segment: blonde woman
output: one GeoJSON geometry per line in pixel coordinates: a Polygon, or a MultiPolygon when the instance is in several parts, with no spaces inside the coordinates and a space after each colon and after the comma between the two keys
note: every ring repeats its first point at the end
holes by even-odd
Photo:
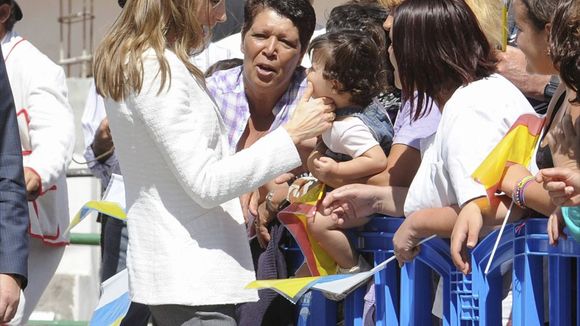
{"type": "Polygon", "coordinates": [[[98,92],[103,95],[116,150],[126,183],[129,241],[127,253],[131,295],[133,301],[149,305],[155,321],[160,325],[192,325],[231,325],[235,325],[234,304],[258,300],[256,292],[243,289],[255,277],[239,202],[236,198],[302,163],[294,144],[320,134],[331,126],[334,116],[334,106],[323,99],[307,101],[312,92],[311,85],[288,123],[265,136],[248,148],[230,157],[225,129],[217,107],[207,93],[202,73],[188,61],[190,54],[202,48],[207,30],[225,19],[225,0],[129,0],[119,17],[97,50],[95,61],[95,78],[98,92]]]}

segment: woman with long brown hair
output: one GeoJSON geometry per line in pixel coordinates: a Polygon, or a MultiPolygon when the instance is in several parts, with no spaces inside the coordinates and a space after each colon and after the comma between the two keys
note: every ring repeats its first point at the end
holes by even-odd
{"type": "Polygon", "coordinates": [[[239,202],[236,197],[301,164],[295,144],[318,135],[329,127],[334,119],[333,106],[324,100],[307,101],[312,90],[308,90],[288,123],[265,136],[250,147],[230,157],[224,126],[217,107],[207,93],[202,74],[189,60],[189,56],[202,48],[209,29],[225,18],[225,0],[129,0],[119,17],[97,50],[95,62],[95,78],[98,92],[103,95],[116,150],[125,180],[129,229],[128,266],[132,301],[148,304],[158,325],[179,325],[211,320],[207,325],[235,325],[234,304],[258,300],[255,292],[243,288],[255,278],[239,202]]]}

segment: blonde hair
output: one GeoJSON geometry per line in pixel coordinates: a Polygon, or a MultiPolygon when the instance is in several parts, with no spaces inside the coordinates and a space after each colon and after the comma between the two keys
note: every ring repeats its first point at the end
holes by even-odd
{"type": "Polygon", "coordinates": [[[385,7],[389,9],[395,8],[404,2],[406,0],[379,0],[379,3],[385,7]]]}
{"type": "Polygon", "coordinates": [[[171,78],[171,72],[163,51],[167,48],[174,52],[192,74],[202,81],[204,76],[201,71],[188,61],[193,51],[198,51],[203,47],[204,39],[203,27],[199,21],[197,14],[203,0],[128,0],[123,10],[96,50],[94,66],[96,88],[98,93],[104,97],[119,101],[125,98],[129,92],[137,92],[141,91],[144,73],[143,69],[142,54],[150,48],[154,51],[159,62],[161,83],[159,93],[163,89],[167,80],[171,78]]]}
{"type": "MultiPolygon", "coordinates": [[[[503,43],[503,30],[508,27],[503,25],[502,18],[503,0],[465,0],[466,4],[471,8],[478,20],[480,27],[486,36],[490,44],[494,47],[500,47],[503,43]]],[[[378,0],[382,5],[389,9],[396,8],[406,0],[378,0]]]]}
{"type": "Polygon", "coordinates": [[[504,41],[503,42],[504,29],[507,29],[502,18],[502,12],[504,4],[502,0],[465,0],[468,5],[474,13],[478,20],[480,27],[486,36],[491,46],[497,48],[502,48],[504,41]]]}

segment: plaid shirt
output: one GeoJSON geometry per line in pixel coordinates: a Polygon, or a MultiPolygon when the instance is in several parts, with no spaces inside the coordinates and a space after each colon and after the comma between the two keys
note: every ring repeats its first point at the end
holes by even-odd
{"type": "MultiPolygon", "coordinates": [[[[220,111],[227,130],[231,153],[236,152],[237,145],[243,133],[247,126],[250,116],[249,106],[244,89],[242,70],[242,65],[231,69],[215,72],[212,76],[208,77],[206,81],[209,92],[214,99],[220,111]]],[[[272,131],[287,122],[306,88],[307,82],[305,68],[299,67],[295,72],[288,88],[272,110],[275,118],[269,130],[272,131]]]]}

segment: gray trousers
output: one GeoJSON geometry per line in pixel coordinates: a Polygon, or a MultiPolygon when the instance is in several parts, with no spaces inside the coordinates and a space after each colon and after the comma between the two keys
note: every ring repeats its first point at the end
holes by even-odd
{"type": "Polygon", "coordinates": [[[169,305],[152,305],[149,306],[153,319],[158,326],[236,326],[235,315],[235,305],[221,305],[199,306],[169,305]]]}

